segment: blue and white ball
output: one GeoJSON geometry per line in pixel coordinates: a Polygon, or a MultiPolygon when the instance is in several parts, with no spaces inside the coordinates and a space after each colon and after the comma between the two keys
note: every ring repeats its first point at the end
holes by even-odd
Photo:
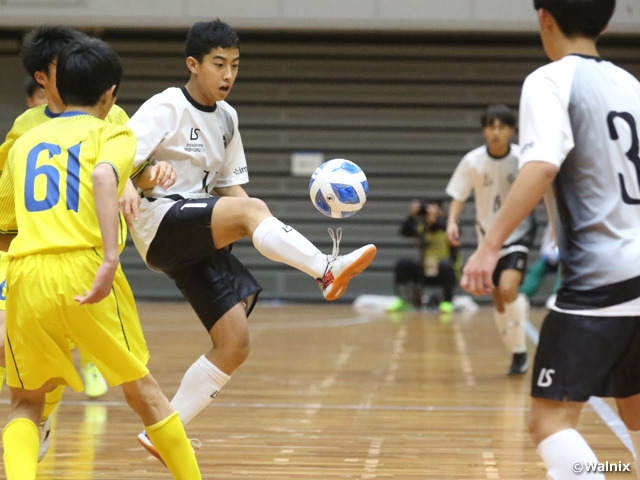
{"type": "Polygon", "coordinates": [[[312,175],[309,186],[311,199],[315,207],[326,216],[336,218],[347,218],[360,210],[366,201],[368,193],[368,183],[365,175],[361,168],[351,161],[343,159],[332,159],[319,166],[312,175]]]}

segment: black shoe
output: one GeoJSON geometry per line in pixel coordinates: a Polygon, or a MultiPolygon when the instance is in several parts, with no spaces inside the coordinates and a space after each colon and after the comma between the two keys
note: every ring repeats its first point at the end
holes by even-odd
{"type": "Polygon", "coordinates": [[[523,353],[514,353],[512,359],[512,363],[506,375],[521,375],[526,373],[528,369],[528,363],[527,352],[523,353]]]}

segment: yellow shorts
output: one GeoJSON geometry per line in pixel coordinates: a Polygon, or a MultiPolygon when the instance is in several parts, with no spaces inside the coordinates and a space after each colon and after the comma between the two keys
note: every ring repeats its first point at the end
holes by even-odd
{"type": "Polygon", "coordinates": [[[146,367],[149,355],[139,321],[132,292],[120,267],[118,268],[110,295],[97,304],[79,306],[73,297],[90,290],[101,259],[93,250],[82,250],[76,252],[60,254],[40,254],[11,260],[7,274],[8,291],[6,313],[6,340],[7,384],[11,387],[33,390],[47,383],[71,386],[76,391],[83,391],[83,384],[73,364],[69,341],[73,342],[85,357],[96,365],[111,386],[141,379],[149,373],[146,367]]]}
{"type": "Polygon", "coordinates": [[[0,310],[6,310],[6,278],[7,270],[9,263],[9,257],[6,252],[0,252],[0,310]]]}

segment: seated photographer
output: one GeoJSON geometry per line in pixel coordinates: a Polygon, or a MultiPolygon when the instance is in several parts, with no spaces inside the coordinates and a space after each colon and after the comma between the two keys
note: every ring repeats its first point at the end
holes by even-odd
{"type": "Polygon", "coordinates": [[[462,258],[458,253],[458,247],[451,247],[446,234],[447,221],[440,202],[432,199],[415,200],[411,203],[410,214],[402,224],[400,231],[401,235],[415,238],[419,249],[419,260],[404,258],[397,261],[395,268],[395,291],[399,298],[388,308],[390,312],[409,308],[436,307],[443,313],[449,313],[453,311],[453,290],[461,270],[462,258]],[[442,296],[435,295],[423,302],[423,290],[425,286],[442,286],[442,296]]]}

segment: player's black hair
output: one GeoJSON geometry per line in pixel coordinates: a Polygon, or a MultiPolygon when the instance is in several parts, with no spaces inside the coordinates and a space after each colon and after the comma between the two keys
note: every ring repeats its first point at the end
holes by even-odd
{"type": "Polygon", "coordinates": [[[36,72],[43,72],[48,75],[49,71],[49,65],[54,62],[62,48],[74,41],[85,36],[85,35],[69,27],[51,26],[42,26],[26,34],[21,49],[21,54],[23,65],[29,75],[33,77],[36,72]]]}
{"type": "Polygon", "coordinates": [[[218,19],[207,22],[199,22],[194,24],[189,31],[186,42],[186,56],[195,58],[198,62],[202,62],[204,56],[208,54],[212,49],[219,48],[239,48],[239,38],[236,32],[227,24],[218,19]]]}
{"type": "Polygon", "coordinates": [[[62,100],[66,105],[93,106],[99,102],[101,96],[114,85],[116,85],[115,94],[121,81],[123,70],[118,55],[104,42],[96,38],[86,37],[75,41],[61,50],[58,57],[56,81],[58,91],[62,100]]]}
{"type": "Polygon", "coordinates": [[[563,34],[568,37],[581,36],[596,39],[605,29],[614,12],[616,4],[616,0],[534,0],[534,7],[537,11],[542,8],[548,11],[554,18],[563,34]]]}
{"type": "Polygon", "coordinates": [[[38,83],[36,81],[33,77],[27,77],[24,84],[25,92],[28,97],[33,97],[34,93],[39,89],[42,89],[42,86],[38,83]]]}
{"type": "Polygon", "coordinates": [[[512,109],[505,105],[501,104],[498,104],[489,106],[482,116],[481,119],[481,124],[483,128],[490,126],[497,120],[503,124],[513,128],[516,126],[516,115],[512,109]]]}

